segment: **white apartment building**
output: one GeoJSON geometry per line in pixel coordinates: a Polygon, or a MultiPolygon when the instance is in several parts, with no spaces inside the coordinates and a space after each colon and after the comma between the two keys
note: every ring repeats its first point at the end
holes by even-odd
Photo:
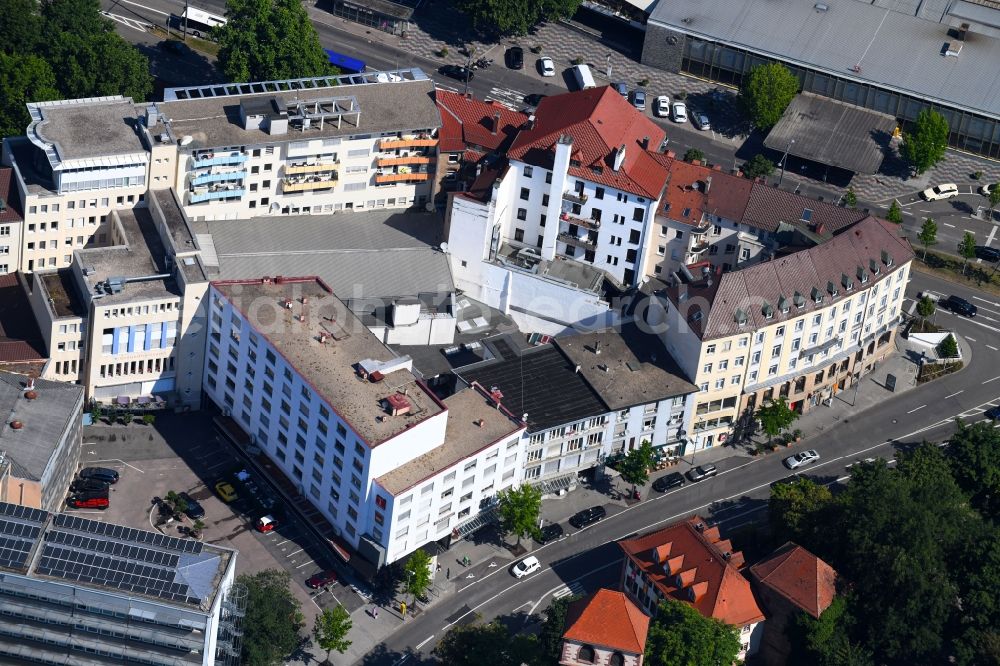
{"type": "Polygon", "coordinates": [[[210,284],[209,331],[204,379],[204,392],[244,430],[333,527],[334,533],[376,567],[394,561],[428,542],[449,538],[491,505],[497,492],[521,481],[523,424],[477,389],[468,388],[443,401],[412,373],[412,359],[395,355],[317,278],[268,278],[210,284]]]}
{"type": "Polygon", "coordinates": [[[871,217],[844,229],[823,244],[742,269],[690,281],[675,274],[666,288],[653,292],[646,317],[687,377],[692,378],[699,391],[693,398],[695,405],[686,426],[694,451],[722,443],[748,425],[755,407],[780,396],[794,409],[804,412],[852,385],[892,351],[913,252],[895,225],[871,217]]]}

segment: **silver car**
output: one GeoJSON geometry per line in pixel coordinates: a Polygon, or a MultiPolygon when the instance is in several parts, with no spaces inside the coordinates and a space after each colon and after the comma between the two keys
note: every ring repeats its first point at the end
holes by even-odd
{"type": "Polygon", "coordinates": [[[707,131],[711,129],[709,118],[703,112],[694,112],[691,116],[692,124],[698,129],[702,131],[707,131]]]}
{"type": "Polygon", "coordinates": [[[806,450],[789,457],[784,460],[785,465],[790,469],[796,469],[800,467],[814,462],[820,459],[820,456],[816,450],[806,450]]]}

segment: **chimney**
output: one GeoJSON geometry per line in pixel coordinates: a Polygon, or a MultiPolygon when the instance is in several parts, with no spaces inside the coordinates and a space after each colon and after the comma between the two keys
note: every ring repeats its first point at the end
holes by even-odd
{"type": "Polygon", "coordinates": [[[707,176],[705,180],[705,184],[704,193],[707,194],[709,193],[712,183],[712,178],[711,176],[707,176]]]}
{"type": "Polygon", "coordinates": [[[644,136],[641,142],[641,145],[643,150],[648,150],[650,139],[648,136],[644,136]]]}
{"type": "Polygon", "coordinates": [[[667,150],[665,154],[667,158],[672,159],[676,158],[676,152],[672,150],[667,150]]]}
{"type": "Polygon", "coordinates": [[[817,234],[821,235],[825,232],[825,227],[824,223],[820,222],[821,223],[817,223],[815,230],[817,234]]]}
{"type": "Polygon", "coordinates": [[[484,426],[484,420],[482,419],[478,419],[475,423],[479,428],[483,428],[484,426]]]}
{"type": "Polygon", "coordinates": [[[307,296],[303,296],[301,299],[301,303],[304,305],[308,304],[308,298],[307,296]]]}
{"type": "Polygon", "coordinates": [[[614,155],[613,168],[614,171],[619,171],[624,163],[626,147],[623,143],[617,150],[614,155]]]}
{"type": "Polygon", "coordinates": [[[304,314],[300,314],[295,317],[295,319],[301,323],[305,322],[306,318],[304,314]]]}
{"type": "Polygon", "coordinates": [[[498,110],[494,115],[492,121],[491,133],[495,136],[498,132],[500,127],[501,114],[498,110]]]}
{"type": "Polygon", "coordinates": [[[601,352],[601,341],[599,340],[595,342],[595,351],[594,349],[595,354],[599,355],[601,352]]]}

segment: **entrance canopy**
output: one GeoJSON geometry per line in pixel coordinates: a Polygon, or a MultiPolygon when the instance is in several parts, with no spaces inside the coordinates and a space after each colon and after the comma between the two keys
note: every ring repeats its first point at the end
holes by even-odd
{"type": "Polygon", "coordinates": [[[764,143],[767,148],[782,153],[787,150],[789,154],[807,160],[857,173],[875,174],[878,170],[897,124],[894,117],[803,91],[794,98],[779,121],[771,130],[764,143]]]}

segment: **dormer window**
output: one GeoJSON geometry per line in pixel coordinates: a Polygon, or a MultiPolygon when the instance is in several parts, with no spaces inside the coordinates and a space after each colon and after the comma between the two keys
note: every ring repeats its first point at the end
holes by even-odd
{"type": "Polygon", "coordinates": [[[870,259],[870,268],[872,273],[877,276],[881,271],[881,267],[874,259],[870,259]]]}
{"type": "Polygon", "coordinates": [[[783,314],[787,314],[790,310],[790,305],[787,299],[782,295],[778,300],[778,307],[783,314]]]}
{"type": "Polygon", "coordinates": [[[852,290],[853,286],[853,282],[846,274],[842,274],[841,283],[844,288],[848,292],[852,290]]]}
{"type": "Polygon", "coordinates": [[[866,271],[860,266],[858,266],[856,274],[861,284],[866,284],[868,281],[868,275],[866,271]]]}
{"type": "Polygon", "coordinates": [[[798,309],[803,309],[806,303],[805,298],[796,290],[793,296],[793,301],[795,305],[798,309]]]}
{"type": "Polygon", "coordinates": [[[827,290],[832,297],[836,297],[839,293],[837,288],[832,281],[828,281],[827,290]]]}
{"type": "Polygon", "coordinates": [[[882,263],[887,267],[891,267],[893,264],[893,259],[889,253],[885,250],[881,250],[881,255],[882,263]]]}
{"type": "Polygon", "coordinates": [[[814,303],[818,304],[822,303],[824,297],[821,291],[817,287],[813,287],[811,294],[814,303]]]}
{"type": "Polygon", "coordinates": [[[765,319],[769,320],[773,318],[774,314],[774,310],[772,306],[768,303],[764,303],[762,307],[762,313],[765,319]]]}
{"type": "Polygon", "coordinates": [[[689,317],[689,322],[696,322],[701,320],[704,314],[699,310],[692,313],[689,317]]]}
{"type": "Polygon", "coordinates": [[[741,309],[737,309],[735,313],[734,318],[738,326],[742,327],[746,325],[748,320],[747,314],[741,309]]]}

